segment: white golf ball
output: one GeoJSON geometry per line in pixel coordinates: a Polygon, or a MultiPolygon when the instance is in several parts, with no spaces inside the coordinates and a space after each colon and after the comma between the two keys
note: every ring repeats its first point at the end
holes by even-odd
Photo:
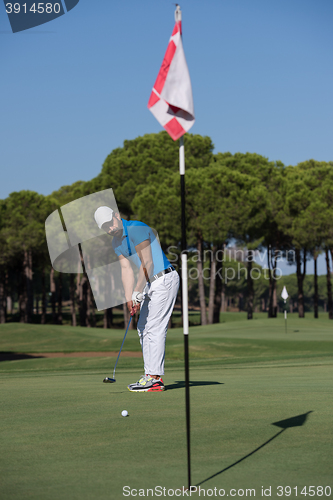
{"type": "Polygon", "coordinates": [[[127,410],[123,410],[121,413],[121,414],[123,417],[127,417],[128,415],[128,411],[127,410]]]}

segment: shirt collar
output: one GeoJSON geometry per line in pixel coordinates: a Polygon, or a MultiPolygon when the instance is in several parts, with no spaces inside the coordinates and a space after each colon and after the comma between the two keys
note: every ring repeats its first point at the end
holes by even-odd
{"type": "Polygon", "coordinates": [[[121,219],[123,226],[123,230],[122,239],[123,239],[128,235],[128,231],[126,230],[128,225],[128,221],[124,220],[126,219],[121,219]]]}

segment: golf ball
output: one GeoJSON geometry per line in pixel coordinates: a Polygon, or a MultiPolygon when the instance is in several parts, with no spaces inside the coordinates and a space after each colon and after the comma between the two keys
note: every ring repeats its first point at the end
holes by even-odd
{"type": "Polygon", "coordinates": [[[121,413],[121,414],[123,417],[127,417],[128,415],[128,411],[127,410],[123,410],[121,413]]]}

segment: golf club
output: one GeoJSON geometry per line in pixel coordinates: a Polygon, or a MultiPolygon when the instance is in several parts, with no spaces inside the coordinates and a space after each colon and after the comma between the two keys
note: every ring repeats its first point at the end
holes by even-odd
{"type": "Polygon", "coordinates": [[[131,315],[128,323],[124,337],[118,354],[116,362],[114,368],[113,374],[113,378],[106,377],[103,381],[105,383],[114,383],[116,382],[115,375],[116,368],[121,351],[123,347],[126,336],[131,322],[133,316],[131,315]]]}

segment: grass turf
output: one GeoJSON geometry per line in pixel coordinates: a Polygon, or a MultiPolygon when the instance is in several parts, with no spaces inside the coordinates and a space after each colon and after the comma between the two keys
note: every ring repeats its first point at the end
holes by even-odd
{"type": "MultiPolygon", "coordinates": [[[[25,498],[59,500],[84,499],[122,499],[125,485],[147,494],[147,489],[159,486],[174,490],[186,484],[186,456],[182,346],[182,330],[168,332],[167,370],[165,380],[168,390],[161,394],[143,394],[129,393],[125,386],[140,376],[142,360],[133,358],[121,358],[117,370],[117,384],[102,384],[102,377],[112,373],[115,358],[20,359],[0,362],[1,378],[1,500],[25,498]],[[120,417],[123,409],[128,409],[129,418],[120,417]]],[[[277,495],[277,486],[298,487],[298,499],[303,486],[332,486],[332,385],[333,365],[332,352],[333,336],[329,321],[291,318],[289,335],[284,335],[284,321],[262,319],[251,322],[234,322],[190,329],[191,361],[191,405],[192,483],[207,489],[224,489],[228,495],[231,488],[238,490],[255,489],[257,497],[261,497],[261,487],[272,487],[271,498],[282,498],[277,495]],[[285,419],[285,430],[272,424],[285,419]],[[295,421],[290,418],[308,413],[307,418],[295,421]]],[[[28,352],[67,351],[70,338],[70,350],[101,350],[101,339],[108,339],[107,332],[84,329],[72,332],[60,327],[54,329],[13,324],[0,327],[1,351],[28,352]],[[82,333],[81,342],[75,343],[82,333]]],[[[119,347],[124,331],[111,331],[112,341],[119,347]]],[[[126,348],[130,350],[138,341],[133,331],[126,348]]],[[[294,489],[291,498],[296,498],[294,489]]]]}

